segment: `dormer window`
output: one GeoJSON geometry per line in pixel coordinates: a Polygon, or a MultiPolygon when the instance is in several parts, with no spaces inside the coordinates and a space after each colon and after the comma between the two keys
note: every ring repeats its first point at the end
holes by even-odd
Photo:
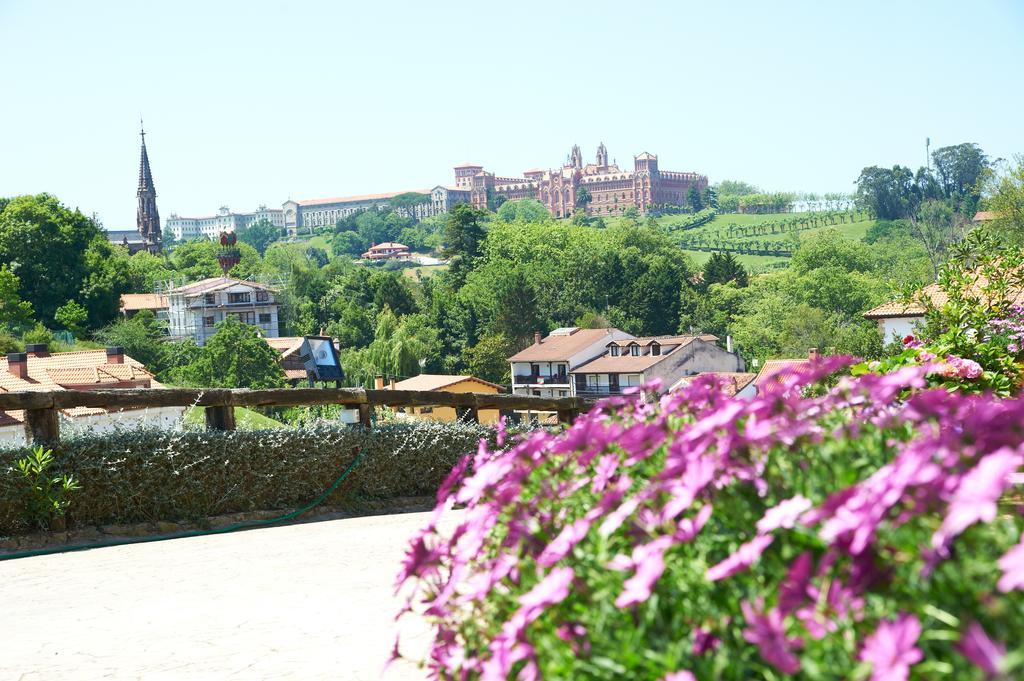
{"type": "Polygon", "coordinates": [[[616,357],[620,355],[620,349],[618,345],[612,345],[610,348],[610,356],[616,357]]]}
{"type": "Polygon", "coordinates": [[[650,353],[653,356],[659,356],[661,353],[661,349],[659,343],[652,343],[650,347],[651,348],[650,353]]]}
{"type": "Polygon", "coordinates": [[[630,354],[633,356],[640,356],[640,346],[638,345],[633,345],[631,346],[630,347],[630,354]]]}

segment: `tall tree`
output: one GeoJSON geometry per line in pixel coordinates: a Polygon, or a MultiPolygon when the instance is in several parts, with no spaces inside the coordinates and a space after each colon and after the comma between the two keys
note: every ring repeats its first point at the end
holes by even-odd
{"type": "Polygon", "coordinates": [[[266,251],[268,246],[272,243],[280,239],[282,232],[281,228],[275,226],[268,220],[263,218],[250,226],[240,231],[238,235],[238,240],[251,246],[262,256],[266,251]]]}
{"type": "Polygon", "coordinates": [[[201,348],[198,359],[174,373],[178,380],[195,387],[242,388],[261,389],[283,387],[285,378],[278,353],[268,345],[255,326],[243,323],[232,317],[228,317],[217,325],[216,331],[201,348]]]}
{"type": "Polygon", "coordinates": [[[460,286],[466,275],[472,268],[481,251],[481,245],[486,235],[482,223],[487,214],[467,204],[459,204],[450,211],[445,228],[445,243],[444,254],[450,261],[449,274],[460,286]]]}
{"type": "Polygon", "coordinates": [[[963,143],[957,145],[936,149],[932,156],[938,181],[946,197],[954,201],[955,205],[966,213],[973,213],[980,195],[982,182],[991,163],[978,144],[972,143],[963,143]]]}

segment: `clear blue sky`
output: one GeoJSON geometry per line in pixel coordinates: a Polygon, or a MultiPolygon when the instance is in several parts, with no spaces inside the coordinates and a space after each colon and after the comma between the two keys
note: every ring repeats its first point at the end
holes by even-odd
{"type": "Polygon", "coordinates": [[[143,114],[161,214],[208,215],[224,203],[239,211],[286,200],[421,188],[451,182],[451,165],[471,160],[503,175],[560,164],[572,143],[580,144],[588,160],[602,139],[622,166],[643,149],[659,154],[662,168],[750,181],[770,190],[849,191],[861,167],[872,164],[923,164],[926,135],[938,146],[973,140],[997,158],[1024,152],[1024,4],[1012,0],[912,2],[504,2],[386,2],[68,1],[0,0],[0,59],[4,97],[0,110],[0,196],[47,191],[101,219],[109,229],[134,227],[139,115],[143,114]]]}

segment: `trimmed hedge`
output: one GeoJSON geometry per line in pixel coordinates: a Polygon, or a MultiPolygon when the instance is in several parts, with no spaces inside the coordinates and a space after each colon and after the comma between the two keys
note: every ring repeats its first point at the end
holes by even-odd
{"type": "MultiPolygon", "coordinates": [[[[461,456],[476,449],[482,436],[493,443],[494,430],[477,424],[410,421],[381,424],[371,430],[321,423],[307,428],[225,432],[149,429],[72,436],[54,447],[54,474],[72,473],[82,488],[73,494],[67,515],[68,527],[162,521],[193,521],[210,516],[247,511],[292,508],[308,503],[327,489],[362,450],[364,458],[326,503],[349,505],[361,499],[433,495],[461,456]]],[[[0,450],[0,535],[17,535],[33,529],[26,515],[26,486],[13,463],[29,450],[20,448],[0,450]]]]}

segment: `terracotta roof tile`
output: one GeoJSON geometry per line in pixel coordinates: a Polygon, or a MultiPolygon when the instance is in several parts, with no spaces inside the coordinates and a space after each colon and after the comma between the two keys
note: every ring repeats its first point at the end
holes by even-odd
{"type": "Polygon", "coordinates": [[[680,378],[676,383],[671,386],[670,390],[676,390],[687,386],[696,379],[702,376],[713,375],[719,378],[721,382],[722,392],[729,396],[733,396],[742,390],[754,380],[757,374],[745,372],[708,372],[680,378]]]}
{"type": "Polygon", "coordinates": [[[121,309],[125,311],[136,311],[146,309],[154,310],[167,308],[168,304],[166,296],[158,294],[146,293],[136,294],[126,293],[121,295],[120,304],[121,309]]]}
{"type": "Polygon", "coordinates": [[[508,361],[512,362],[523,361],[567,361],[571,356],[606,337],[609,341],[613,339],[612,333],[617,329],[580,329],[570,334],[564,335],[550,335],[543,339],[541,344],[535,343],[510,357],[508,361]]]}
{"type": "Polygon", "coordinates": [[[395,384],[395,390],[437,391],[467,381],[474,382],[483,386],[489,387],[501,392],[501,386],[470,375],[446,375],[423,374],[400,381],[395,384]]]}

